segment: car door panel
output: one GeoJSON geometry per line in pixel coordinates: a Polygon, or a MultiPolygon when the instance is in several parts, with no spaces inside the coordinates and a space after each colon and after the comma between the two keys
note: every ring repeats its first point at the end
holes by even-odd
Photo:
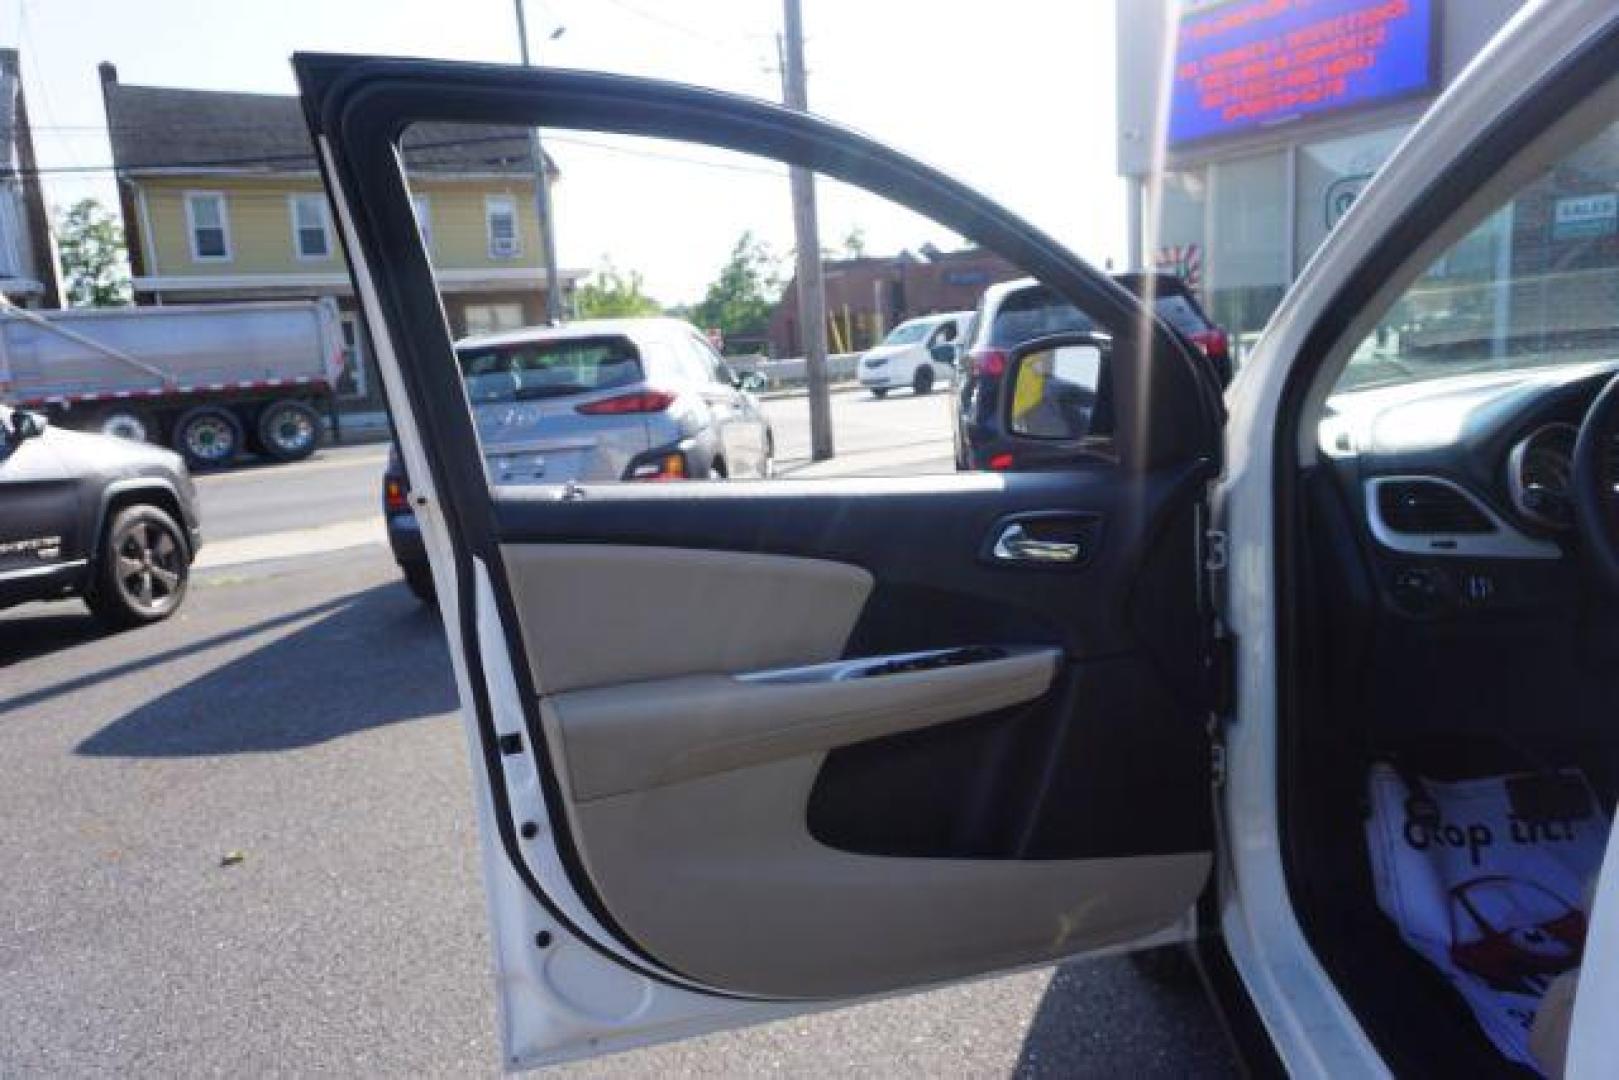
{"type": "Polygon", "coordinates": [[[508,1049],[516,1061],[546,1060],[748,1015],[737,999],[810,1004],[915,986],[1121,943],[1175,922],[1205,884],[1212,851],[1200,523],[1204,488],[1219,466],[1219,394],[1173,335],[1117,287],[1005,212],[907,158],[818,120],[720,94],[611,76],[334,57],[298,59],[308,113],[375,337],[408,466],[428,477],[418,488],[474,744],[481,752],[480,801],[508,1049]],[[1044,473],[713,484],[486,488],[410,207],[393,143],[407,120],[525,123],[682,138],[816,168],[892,197],[1040,273],[1113,333],[1120,410],[1110,453],[1044,473]],[[624,971],[623,1011],[566,1024],[525,994],[570,1001],[605,965],[624,971]],[[1070,564],[1010,562],[995,540],[1012,522],[1053,523],[1076,547],[1070,564]],[[551,959],[515,949],[525,938],[551,950],[551,959]],[[515,900],[513,870],[532,903],[515,900]]]}
{"type": "Polygon", "coordinates": [[[973,859],[876,857],[827,847],[805,828],[805,808],[823,758],[809,753],[620,797],[575,804],[574,813],[587,865],[619,925],[648,951],[680,972],[716,986],[766,997],[813,999],[865,995],[1050,959],[1143,936],[1173,921],[1193,902],[1207,877],[1211,856],[1207,851],[1107,859],[989,862],[973,859]]]}
{"type": "Polygon", "coordinates": [[[715,671],[735,672],[794,663],[812,663],[839,656],[872,588],[872,575],[858,567],[822,559],[756,555],[689,548],[624,544],[583,543],[575,541],[507,543],[502,550],[512,585],[529,665],[543,694],[715,671]],[[624,620],[621,613],[634,608],[637,618],[624,620]]]}

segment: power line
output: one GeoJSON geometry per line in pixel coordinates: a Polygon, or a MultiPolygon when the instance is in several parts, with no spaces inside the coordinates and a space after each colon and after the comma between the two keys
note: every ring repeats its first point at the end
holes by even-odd
{"type": "Polygon", "coordinates": [[[624,0],[608,0],[614,6],[643,20],[684,35],[692,39],[700,41],[722,48],[731,48],[742,38],[732,37],[726,40],[706,32],[700,31],[659,14],[648,11],[624,0]]]}
{"type": "MultiPolygon", "coordinates": [[[[314,153],[298,153],[168,161],[144,161],[134,166],[101,165],[42,166],[32,169],[16,169],[10,175],[51,175],[104,174],[153,169],[205,169],[302,164],[314,165],[314,153]]],[[[785,169],[711,160],[641,147],[619,145],[572,136],[548,135],[546,141],[639,157],[670,161],[726,171],[752,174],[781,179],[787,175],[785,169]]],[[[510,143],[519,136],[511,135],[417,143],[406,146],[406,152],[460,147],[492,143],[510,143]]],[[[407,175],[411,172],[407,161],[407,175]]]]}

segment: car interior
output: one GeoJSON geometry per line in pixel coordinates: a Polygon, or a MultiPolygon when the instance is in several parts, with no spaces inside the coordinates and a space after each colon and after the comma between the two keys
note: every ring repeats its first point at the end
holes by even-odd
{"type": "Polygon", "coordinates": [[[1377,903],[1367,839],[1368,773],[1380,762],[1395,769],[1414,793],[1423,783],[1496,776],[1564,777],[1577,769],[1597,805],[1576,789],[1574,814],[1608,814],[1619,791],[1619,605],[1601,570],[1601,544],[1611,545],[1619,496],[1619,435],[1609,410],[1592,407],[1619,372],[1613,286],[1619,281],[1619,255],[1610,229],[1562,235],[1549,222],[1558,199],[1597,182],[1611,186],[1619,166],[1619,130],[1588,137],[1573,149],[1532,151],[1541,165],[1406,286],[1360,344],[1319,414],[1316,448],[1290,481],[1293,545],[1287,571],[1295,642],[1293,694],[1284,696],[1281,803],[1289,884],[1306,935],[1373,1040],[1398,1075],[1535,1075],[1501,1056],[1447,976],[1412,950],[1377,903]],[[1582,503],[1577,445],[1599,473],[1601,495],[1582,503]],[[1510,286],[1499,277],[1510,244],[1510,286]]]}

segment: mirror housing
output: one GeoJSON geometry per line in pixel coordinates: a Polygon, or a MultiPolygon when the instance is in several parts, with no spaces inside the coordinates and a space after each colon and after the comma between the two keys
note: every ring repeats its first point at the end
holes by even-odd
{"type": "Polygon", "coordinates": [[[43,435],[48,422],[44,416],[38,413],[22,410],[15,410],[10,419],[10,432],[14,441],[19,443],[43,435]]]}
{"type": "Polygon", "coordinates": [[[1003,383],[1005,431],[1012,437],[1053,448],[1070,447],[1112,434],[1111,406],[1108,370],[1109,340],[1090,333],[1066,333],[1035,339],[1014,349],[1008,361],[1007,374],[1003,383]]]}

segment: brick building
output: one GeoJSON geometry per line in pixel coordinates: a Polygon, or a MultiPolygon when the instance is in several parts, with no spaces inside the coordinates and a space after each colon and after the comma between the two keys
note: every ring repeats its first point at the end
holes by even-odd
{"type": "MultiPolygon", "coordinates": [[[[945,253],[927,244],[916,253],[904,250],[896,256],[824,261],[830,352],[859,351],[874,344],[899,323],[921,315],[974,308],[987,285],[1023,276],[1023,272],[1000,256],[978,247],[945,253]]],[[[776,357],[801,356],[803,347],[795,279],[789,282],[771,318],[767,333],[770,354],[776,357]]]]}

